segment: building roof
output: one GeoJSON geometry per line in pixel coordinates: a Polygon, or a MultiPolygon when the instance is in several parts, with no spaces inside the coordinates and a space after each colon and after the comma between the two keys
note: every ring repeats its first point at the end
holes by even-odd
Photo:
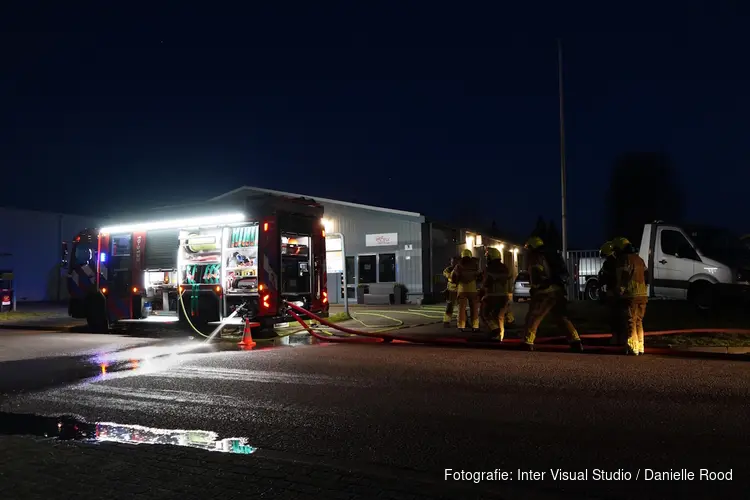
{"type": "Polygon", "coordinates": [[[333,204],[368,210],[413,217],[424,217],[419,213],[386,208],[349,202],[317,197],[318,196],[305,195],[249,186],[243,186],[218,196],[210,199],[211,202],[218,201],[224,198],[229,197],[244,191],[251,191],[264,193],[277,196],[300,197],[311,198],[318,202],[333,204]]]}

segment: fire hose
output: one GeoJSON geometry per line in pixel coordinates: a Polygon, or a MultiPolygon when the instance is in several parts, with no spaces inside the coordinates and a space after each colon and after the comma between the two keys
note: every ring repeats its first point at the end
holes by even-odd
{"type": "MultiPolygon", "coordinates": [[[[442,337],[430,339],[424,339],[381,332],[368,332],[351,329],[331,322],[297,305],[284,301],[285,305],[289,308],[288,313],[293,318],[313,337],[322,341],[336,343],[387,343],[395,341],[417,344],[506,348],[520,344],[520,339],[506,339],[501,342],[493,341],[472,341],[466,338],[450,337],[442,337]],[[328,327],[350,335],[349,337],[322,334],[306,322],[300,315],[306,316],[328,327]]],[[[646,332],[645,336],[657,336],[683,334],[716,333],[743,334],[750,334],[750,329],[737,329],[716,328],[712,329],[698,329],[670,330],[646,332]]],[[[545,344],[544,350],[567,350],[569,346],[550,344],[554,341],[565,340],[565,336],[538,338],[537,343],[545,344]]],[[[613,337],[609,332],[601,334],[587,334],[579,335],[583,339],[603,339],[613,337]]],[[[619,352],[621,348],[617,346],[595,346],[596,350],[605,352],[610,351],[619,352]]],[[[672,352],[668,349],[660,349],[660,353],[672,352]]]]}

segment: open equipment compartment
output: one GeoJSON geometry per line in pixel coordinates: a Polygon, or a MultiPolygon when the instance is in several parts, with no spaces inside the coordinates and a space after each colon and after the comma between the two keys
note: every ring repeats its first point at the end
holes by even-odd
{"type": "Polygon", "coordinates": [[[224,290],[223,303],[223,317],[227,317],[241,304],[246,301],[245,297],[258,297],[258,246],[259,228],[257,220],[246,224],[223,228],[222,273],[222,282],[224,290]]]}
{"type": "Polygon", "coordinates": [[[285,297],[300,295],[309,295],[312,290],[312,283],[310,241],[310,236],[288,233],[282,233],[281,238],[281,295],[285,297]]]}

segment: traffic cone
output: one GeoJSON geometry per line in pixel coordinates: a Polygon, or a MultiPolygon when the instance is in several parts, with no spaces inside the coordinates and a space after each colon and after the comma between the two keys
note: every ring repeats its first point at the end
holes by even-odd
{"type": "Polygon", "coordinates": [[[252,348],[256,346],[256,342],[253,341],[251,333],[251,325],[250,321],[246,317],[242,338],[238,345],[242,346],[244,348],[252,348]]]}

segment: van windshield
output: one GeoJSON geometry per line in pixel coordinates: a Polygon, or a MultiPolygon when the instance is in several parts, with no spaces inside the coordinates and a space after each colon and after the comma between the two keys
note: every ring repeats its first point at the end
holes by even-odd
{"type": "Polygon", "coordinates": [[[738,235],[728,230],[721,228],[709,226],[687,226],[685,230],[701,252],[708,257],[720,258],[724,256],[744,256],[748,254],[748,248],[743,244],[738,235]]]}

